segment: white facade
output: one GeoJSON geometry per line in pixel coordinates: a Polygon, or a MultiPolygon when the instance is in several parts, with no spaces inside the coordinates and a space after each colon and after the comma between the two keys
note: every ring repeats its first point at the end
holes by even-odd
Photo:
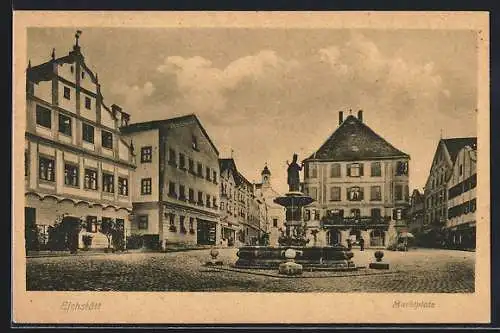
{"type": "Polygon", "coordinates": [[[119,127],[127,122],[130,117],[115,105],[109,108],[104,104],[97,78],[86,65],[79,48],[76,44],[74,48],[68,55],[34,67],[30,66],[27,70],[25,164],[25,216],[27,225],[36,225],[43,239],[41,245],[48,241],[48,228],[59,222],[69,219],[84,226],[78,237],[79,247],[82,247],[82,237],[86,235],[94,238],[90,247],[107,247],[107,238],[99,232],[99,224],[104,219],[112,219],[118,221],[125,228],[125,234],[130,233],[130,225],[129,216],[132,210],[131,189],[132,173],[135,167],[134,159],[129,146],[119,131],[119,127]]]}
{"type": "Polygon", "coordinates": [[[447,184],[448,196],[448,218],[446,223],[446,227],[449,232],[448,239],[450,245],[455,246],[469,247],[471,248],[475,247],[476,212],[477,204],[476,194],[477,174],[476,170],[477,160],[477,151],[475,147],[466,146],[459,151],[449,179],[447,184]]]}

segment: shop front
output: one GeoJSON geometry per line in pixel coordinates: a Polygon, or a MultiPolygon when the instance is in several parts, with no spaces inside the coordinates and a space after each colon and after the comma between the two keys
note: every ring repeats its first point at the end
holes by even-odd
{"type": "Polygon", "coordinates": [[[222,240],[224,244],[230,247],[235,245],[236,235],[236,229],[230,224],[226,226],[222,226],[222,240]]]}
{"type": "Polygon", "coordinates": [[[197,245],[215,245],[217,237],[216,238],[217,232],[217,223],[212,221],[204,220],[199,218],[197,221],[197,245]]]}

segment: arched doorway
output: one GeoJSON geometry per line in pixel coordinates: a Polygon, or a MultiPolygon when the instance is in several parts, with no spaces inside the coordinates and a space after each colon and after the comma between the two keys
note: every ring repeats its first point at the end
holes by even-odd
{"type": "Polygon", "coordinates": [[[384,231],[379,229],[376,229],[370,232],[370,246],[375,247],[380,247],[385,246],[385,233],[384,231]]]}
{"type": "Polygon", "coordinates": [[[339,244],[341,244],[341,235],[339,231],[335,229],[332,229],[327,232],[327,241],[328,245],[333,246],[339,244]]]}

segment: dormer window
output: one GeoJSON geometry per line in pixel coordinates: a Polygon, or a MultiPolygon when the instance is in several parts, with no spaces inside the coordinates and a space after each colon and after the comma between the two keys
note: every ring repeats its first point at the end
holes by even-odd
{"type": "Polygon", "coordinates": [[[81,73],[81,77],[83,80],[85,76],[85,72],[83,70],[81,73]]]}
{"type": "Polygon", "coordinates": [[[85,97],[85,108],[89,110],[91,109],[91,99],[89,97],[85,97]]]}
{"type": "Polygon", "coordinates": [[[63,94],[64,98],[69,100],[71,99],[70,92],[70,88],[68,87],[64,87],[63,94]]]}
{"type": "Polygon", "coordinates": [[[70,69],[71,73],[74,73],[74,66],[72,65],[71,64],[70,69]]]}
{"type": "Polygon", "coordinates": [[[113,148],[113,137],[112,133],[104,130],[102,130],[102,145],[104,148],[111,149],[113,148]]]}
{"type": "Polygon", "coordinates": [[[194,134],[192,137],[192,147],[194,150],[198,150],[198,143],[197,138],[194,134]]]}

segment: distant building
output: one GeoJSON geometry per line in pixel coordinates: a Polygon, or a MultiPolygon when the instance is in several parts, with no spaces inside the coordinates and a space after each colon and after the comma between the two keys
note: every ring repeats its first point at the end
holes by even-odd
{"type": "Polygon", "coordinates": [[[476,170],[477,160],[477,146],[473,144],[461,149],[457,154],[453,168],[447,184],[448,191],[448,218],[446,224],[446,228],[448,232],[448,244],[453,247],[464,248],[475,248],[476,244],[476,211],[477,205],[476,196],[477,174],[476,170]]]}
{"type": "Polygon", "coordinates": [[[425,199],[423,194],[416,188],[412,193],[410,200],[410,206],[407,214],[408,228],[410,232],[418,232],[423,228],[425,215],[425,199]]]}
{"type": "MultiPolygon", "coordinates": [[[[347,239],[351,239],[356,244],[362,237],[367,247],[386,247],[396,241],[399,226],[405,226],[404,210],[408,208],[409,199],[408,178],[409,174],[408,165],[410,156],[394,147],[376,133],[363,122],[363,112],[359,110],[357,118],[351,115],[344,120],[343,112],[339,112],[339,126],[321,147],[304,161],[304,192],[312,197],[315,201],[304,209],[304,218],[310,231],[316,230],[315,236],[317,245],[347,244],[347,239]]],[[[308,234],[309,239],[313,239],[313,235],[308,234]]]]}
{"type": "Polygon", "coordinates": [[[284,229],[285,215],[285,208],[273,202],[276,197],[280,196],[280,193],[273,189],[271,181],[271,173],[267,165],[265,165],[261,173],[262,178],[261,183],[255,183],[255,195],[259,202],[261,220],[265,217],[265,228],[267,233],[269,233],[269,242],[271,246],[277,246],[279,237],[284,229]]]}
{"type": "Polygon", "coordinates": [[[475,146],[477,141],[476,137],[468,137],[464,138],[456,138],[440,139],[437,146],[424,190],[425,204],[425,220],[424,218],[425,231],[429,233],[428,239],[431,245],[443,245],[445,241],[441,232],[444,228],[448,219],[448,182],[453,172],[454,164],[456,163],[459,152],[466,146],[475,146]]]}
{"type": "Polygon", "coordinates": [[[138,161],[132,185],[133,193],[134,219],[132,223],[132,233],[143,235],[144,241],[152,246],[159,243],[163,248],[169,244],[185,244],[212,245],[219,244],[221,237],[221,229],[219,221],[219,153],[197,117],[193,114],[175,118],[132,124],[122,128],[122,132],[126,134],[137,149],[138,161]]]}
{"type": "Polygon", "coordinates": [[[26,229],[36,234],[38,229],[37,241],[29,238],[28,250],[44,248],[55,239],[51,231],[56,222],[68,223],[73,227],[84,226],[79,233],[74,233],[68,241],[80,248],[84,246],[82,238],[92,239],[89,248],[107,248],[107,239],[100,228],[102,222],[114,221],[120,226],[124,234],[130,232],[129,216],[132,210],[130,182],[135,165],[129,142],[125,140],[118,128],[127,124],[130,117],[121,108],[114,104],[109,107],[105,105],[97,75],[87,65],[79,45],[78,36],[73,50],[63,57],[57,58],[53,49],[51,60],[36,66],[29,65],[26,74],[26,103],[25,162],[25,215],[26,229]]]}
{"type": "Polygon", "coordinates": [[[257,244],[261,233],[261,229],[259,217],[259,209],[256,200],[252,183],[245,178],[238,170],[233,158],[224,158],[219,160],[219,165],[221,177],[220,196],[221,200],[220,211],[223,239],[228,240],[228,245],[257,244]]]}

